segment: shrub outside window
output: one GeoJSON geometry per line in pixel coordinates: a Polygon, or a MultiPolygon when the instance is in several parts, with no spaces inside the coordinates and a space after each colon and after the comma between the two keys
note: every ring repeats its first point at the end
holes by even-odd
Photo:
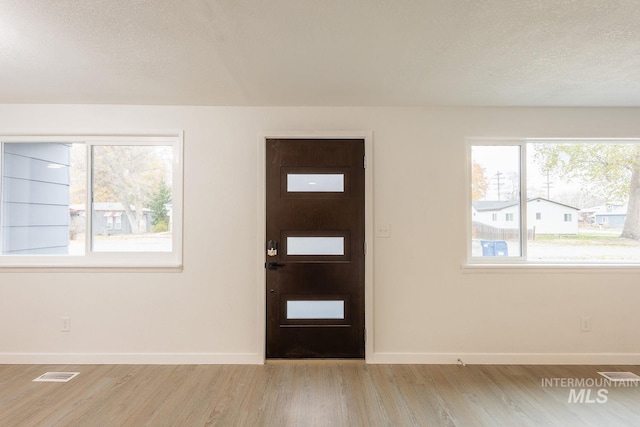
{"type": "Polygon", "coordinates": [[[506,141],[470,140],[470,214],[468,257],[471,263],[500,264],[508,263],[571,264],[640,264],[640,140],[543,140],[528,139],[506,141]],[[495,214],[506,219],[504,223],[494,222],[495,214]]]}

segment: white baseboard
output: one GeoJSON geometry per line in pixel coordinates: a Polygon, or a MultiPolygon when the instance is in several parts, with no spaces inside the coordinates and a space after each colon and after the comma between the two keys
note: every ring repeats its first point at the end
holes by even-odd
{"type": "Polygon", "coordinates": [[[640,353],[390,353],[378,352],[367,358],[367,363],[376,364],[458,364],[460,359],[464,364],[476,364],[531,365],[640,365],[640,353]]]}
{"type": "MultiPolygon", "coordinates": [[[[640,353],[389,353],[379,352],[365,358],[368,364],[457,364],[459,360],[468,365],[499,365],[640,365],[640,353]]],[[[191,364],[264,364],[264,358],[256,353],[0,353],[0,364],[39,364],[62,365],[103,364],[162,364],[166,365],[191,364]]]]}
{"type": "Polygon", "coordinates": [[[264,360],[255,353],[0,353],[0,364],[80,364],[164,364],[168,365],[181,364],[263,364],[264,360]]]}

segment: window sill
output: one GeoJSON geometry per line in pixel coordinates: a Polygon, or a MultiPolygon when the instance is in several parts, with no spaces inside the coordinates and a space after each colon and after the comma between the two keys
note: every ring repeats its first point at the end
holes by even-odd
{"type": "Polygon", "coordinates": [[[180,272],[184,269],[180,258],[170,253],[130,253],[126,254],[120,253],[100,254],[100,256],[14,256],[0,257],[0,273],[15,272],[180,272]]]}
{"type": "Polygon", "coordinates": [[[182,265],[176,266],[162,266],[0,266],[0,273],[45,273],[49,272],[54,273],[108,273],[131,272],[137,273],[142,272],[155,273],[159,272],[164,273],[179,273],[183,271],[182,265]]]}
{"type": "Polygon", "coordinates": [[[609,274],[640,274],[640,264],[580,264],[576,263],[572,264],[568,263],[530,263],[506,263],[502,264],[468,263],[461,265],[461,273],[466,274],[481,274],[485,273],[492,274],[590,274],[596,273],[609,274]]]}

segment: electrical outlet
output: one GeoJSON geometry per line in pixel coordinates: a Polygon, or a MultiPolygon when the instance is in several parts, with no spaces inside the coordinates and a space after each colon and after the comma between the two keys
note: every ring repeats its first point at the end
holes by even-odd
{"type": "Polygon", "coordinates": [[[584,332],[590,332],[591,330],[591,318],[587,316],[583,316],[581,319],[581,331],[584,332]]]}
{"type": "Polygon", "coordinates": [[[70,317],[62,317],[60,318],[61,322],[61,332],[70,332],[70,317]]]}

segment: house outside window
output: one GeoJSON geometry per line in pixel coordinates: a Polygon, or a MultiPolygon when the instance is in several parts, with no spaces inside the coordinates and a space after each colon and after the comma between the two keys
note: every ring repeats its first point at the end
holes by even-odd
{"type": "Polygon", "coordinates": [[[469,144],[470,209],[474,212],[473,220],[469,222],[468,263],[495,264],[503,263],[528,264],[623,264],[640,265],[640,217],[628,214],[629,206],[639,202],[640,196],[633,193],[630,179],[634,173],[640,175],[640,140],[487,140],[474,139],[469,144]],[[502,257],[483,253],[483,242],[503,242],[507,247],[502,257]],[[503,221],[492,221],[498,214],[503,221]]]}

